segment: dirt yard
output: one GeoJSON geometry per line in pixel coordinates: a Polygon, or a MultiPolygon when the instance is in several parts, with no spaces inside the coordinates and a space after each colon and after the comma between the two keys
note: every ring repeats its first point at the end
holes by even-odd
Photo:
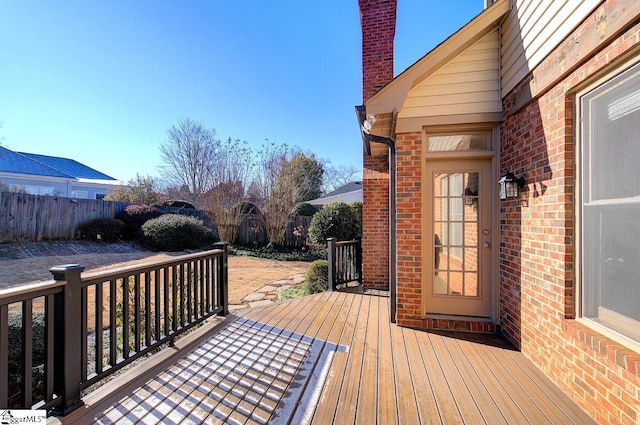
{"type": "MultiPolygon", "coordinates": [[[[61,264],[82,264],[86,271],[98,271],[110,268],[132,265],[180,255],[180,253],[160,253],[135,249],[123,244],[102,244],[77,241],[68,242],[39,242],[15,244],[0,244],[0,289],[38,281],[46,281],[51,279],[50,268],[61,264]]],[[[247,295],[271,283],[294,275],[305,274],[310,264],[305,262],[290,262],[229,255],[229,304],[238,304],[247,295]]]]}

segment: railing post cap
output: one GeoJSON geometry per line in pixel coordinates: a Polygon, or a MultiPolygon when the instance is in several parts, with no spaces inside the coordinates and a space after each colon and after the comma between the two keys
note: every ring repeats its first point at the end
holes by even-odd
{"type": "Polygon", "coordinates": [[[53,276],[54,280],[66,280],[65,274],[68,272],[75,271],[81,272],[84,270],[84,266],[77,264],[66,264],[62,265],[55,266],[49,269],[53,276]]]}
{"type": "Polygon", "coordinates": [[[228,248],[230,245],[230,243],[226,241],[222,241],[214,243],[214,248],[222,250],[225,252],[228,252],[228,248]]]}

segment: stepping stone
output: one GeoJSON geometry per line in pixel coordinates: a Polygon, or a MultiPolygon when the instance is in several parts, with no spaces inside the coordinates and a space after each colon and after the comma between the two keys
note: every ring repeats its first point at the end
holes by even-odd
{"type": "Polygon", "coordinates": [[[278,290],[279,288],[275,286],[269,285],[268,285],[256,291],[260,293],[266,293],[278,290]]]}
{"type": "Polygon", "coordinates": [[[243,300],[245,302],[253,302],[261,300],[264,298],[264,293],[260,293],[254,292],[255,293],[251,293],[244,297],[243,300]]]}
{"type": "Polygon", "coordinates": [[[254,308],[265,307],[271,306],[275,304],[273,301],[267,300],[259,300],[261,301],[250,302],[249,304],[250,308],[254,308]]]}
{"type": "Polygon", "coordinates": [[[279,287],[285,284],[289,284],[290,283],[290,279],[283,279],[279,280],[271,282],[270,286],[274,286],[279,287]]]}
{"type": "Polygon", "coordinates": [[[228,309],[230,312],[245,309],[247,308],[247,306],[242,304],[237,304],[239,305],[230,305],[229,304],[228,309]]]}

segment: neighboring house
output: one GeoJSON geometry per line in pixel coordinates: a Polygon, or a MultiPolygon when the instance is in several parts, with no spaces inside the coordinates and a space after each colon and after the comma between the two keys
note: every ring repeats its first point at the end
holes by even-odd
{"type": "Polygon", "coordinates": [[[412,328],[501,332],[599,423],[640,423],[640,166],[640,2],[636,0],[498,0],[395,78],[393,74],[393,46],[396,0],[359,0],[363,38],[363,106],[357,107],[364,142],[363,271],[365,286],[390,289],[393,321],[412,328]],[[498,183],[508,172],[524,179],[519,197],[501,199],[498,183]]]}
{"type": "Polygon", "coordinates": [[[341,202],[349,203],[363,200],[362,187],[362,181],[353,181],[336,189],[321,197],[307,202],[310,204],[321,206],[332,203],[341,202]]]}
{"type": "Polygon", "coordinates": [[[83,199],[101,199],[110,191],[122,185],[120,181],[71,159],[26,153],[16,152],[0,146],[0,182],[13,191],[23,191],[30,194],[59,196],[64,197],[83,199]]]}

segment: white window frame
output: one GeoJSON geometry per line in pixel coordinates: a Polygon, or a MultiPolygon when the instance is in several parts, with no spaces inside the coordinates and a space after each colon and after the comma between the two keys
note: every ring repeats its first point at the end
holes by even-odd
{"type": "Polygon", "coordinates": [[[71,196],[72,198],[83,199],[88,199],[88,191],[84,190],[75,190],[71,191],[71,196]]]}
{"type": "MultiPolygon", "coordinates": [[[[583,150],[585,146],[584,136],[582,132],[582,118],[583,114],[582,97],[593,90],[603,86],[616,77],[640,62],[640,58],[635,58],[619,65],[614,69],[583,86],[575,94],[575,115],[574,119],[576,139],[575,148],[575,224],[575,261],[576,291],[575,296],[576,320],[600,333],[604,336],[615,341],[636,352],[640,352],[640,342],[622,333],[583,315],[583,301],[584,291],[582,279],[583,275],[583,265],[585,260],[583,256],[583,222],[582,218],[583,200],[582,195],[584,182],[582,178],[583,168],[583,150]]],[[[619,313],[608,311],[615,316],[619,313]]]]}
{"type": "Polygon", "coordinates": [[[20,185],[25,191],[28,194],[43,196],[54,196],[56,192],[54,186],[46,186],[30,185],[26,184],[24,185],[20,185]]]}

